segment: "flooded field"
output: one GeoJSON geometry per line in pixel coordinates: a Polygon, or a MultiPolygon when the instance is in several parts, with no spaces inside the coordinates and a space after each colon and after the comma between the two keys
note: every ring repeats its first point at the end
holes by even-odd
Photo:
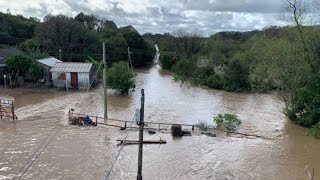
{"type": "MultiPolygon", "coordinates": [[[[184,180],[195,179],[215,179],[219,180],[230,179],[244,180],[248,179],[293,180],[308,180],[305,168],[307,163],[310,171],[315,170],[315,179],[320,179],[320,141],[307,136],[307,130],[292,123],[281,113],[284,104],[276,94],[250,94],[232,93],[182,85],[173,81],[169,73],[161,70],[157,66],[152,68],[136,70],[137,74],[137,89],[128,96],[120,96],[113,92],[109,92],[108,101],[109,118],[131,120],[136,107],[139,103],[141,87],[145,89],[145,121],[195,124],[200,121],[206,121],[211,124],[214,116],[220,113],[230,113],[237,114],[242,121],[239,132],[263,136],[263,138],[228,136],[221,134],[214,138],[196,133],[192,136],[178,139],[174,138],[168,133],[158,133],[154,135],[145,134],[145,139],[163,139],[168,141],[166,145],[145,145],[143,157],[143,179],[180,179],[184,180]]],[[[5,120],[0,120],[0,179],[52,179],[84,179],[88,180],[103,179],[109,170],[119,149],[116,140],[124,137],[127,133],[116,128],[108,127],[80,127],[67,125],[68,112],[69,108],[74,108],[76,112],[94,115],[103,116],[103,109],[102,88],[98,87],[88,92],[42,90],[27,91],[14,94],[16,101],[16,113],[20,120],[14,122],[5,120]]],[[[136,179],[138,146],[125,146],[111,174],[110,179],[136,179]]],[[[138,131],[129,131],[128,139],[138,139],[138,131]]]]}

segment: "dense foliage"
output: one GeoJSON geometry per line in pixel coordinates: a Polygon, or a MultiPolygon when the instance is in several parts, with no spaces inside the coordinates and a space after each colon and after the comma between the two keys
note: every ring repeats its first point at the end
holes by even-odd
{"type": "Polygon", "coordinates": [[[26,18],[20,15],[16,16],[9,14],[1,13],[0,11],[0,44],[4,44],[9,45],[9,46],[14,45],[23,41],[26,39],[28,39],[32,38],[34,34],[34,30],[39,21],[38,19],[32,17],[30,18],[26,18]]]}
{"type": "MultiPolygon", "coordinates": [[[[290,26],[286,27],[269,27],[259,31],[243,32],[221,32],[213,35],[208,38],[200,38],[193,44],[198,44],[201,49],[193,52],[192,56],[187,55],[182,51],[170,45],[169,41],[173,44],[180,41],[181,36],[171,35],[167,34],[162,36],[158,35],[145,34],[145,37],[157,44],[160,49],[160,63],[163,69],[171,69],[174,73],[174,77],[183,81],[188,81],[196,85],[207,86],[213,88],[224,89],[230,91],[264,91],[277,90],[282,96],[285,101],[286,106],[284,112],[289,118],[298,124],[308,127],[315,127],[312,129],[317,129],[315,125],[320,122],[320,68],[319,64],[320,60],[320,35],[318,26],[290,26]],[[199,44],[198,40],[204,42],[199,44]]],[[[189,35],[185,35],[184,38],[189,38],[189,35]]],[[[192,36],[189,41],[194,41],[192,36]]]]}
{"type": "Polygon", "coordinates": [[[17,84],[18,76],[23,76],[28,72],[30,67],[32,63],[32,61],[29,57],[22,55],[17,55],[11,57],[6,60],[7,68],[6,66],[8,73],[9,83],[11,87],[15,87],[17,84]]]}
{"type": "Polygon", "coordinates": [[[98,18],[93,15],[89,15],[81,13],[74,17],[68,17],[64,15],[47,15],[42,22],[35,18],[25,18],[20,15],[16,16],[8,14],[0,13],[0,47],[5,47],[16,46],[22,51],[35,50],[39,50],[64,61],[70,61],[83,62],[90,57],[97,59],[102,59],[102,42],[106,42],[106,58],[109,66],[114,62],[128,61],[128,46],[132,52],[131,57],[134,66],[142,66],[151,61],[155,52],[153,45],[147,43],[141,35],[131,26],[118,28],[114,22],[98,18]]]}
{"type": "Polygon", "coordinates": [[[221,115],[223,114],[219,114],[214,118],[213,122],[217,124],[217,128],[221,128],[226,130],[229,131],[235,131],[237,125],[241,124],[241,120],[235,115],[231,114],[227,114],[221,115]]]}
{"type": "Polygon", "coordinates": [[[128,94],[130,88],[134,88],[135,84],[134,78],[134,74],[133,73],[128,66],[128,64],[124,62],[117,62],[119,63],[114,63],[112,67],[107,70],[107,84],[109,88],[114,89],[122,93],[123,94],[128,94]]]}

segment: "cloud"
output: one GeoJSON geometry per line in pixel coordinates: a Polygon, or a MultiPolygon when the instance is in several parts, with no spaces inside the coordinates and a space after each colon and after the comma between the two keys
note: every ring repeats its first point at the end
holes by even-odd
{"type": "Polygon", "coordinates": [[[202,32],[207,35],[220,31],[244,31],[257,29],[261,29],[266,26],[277,25],[287,25],[281,19],[279,14],[282,4],[282,0],[203,0],[199,1],[191,0],[163,0],[159,1],[151,0],[59,0],[13,0],[15,1],[0,0],[0,11],[5,12],[8,8],[14,14],[21,14],[25,16],[34,16],[41,19],[48,14],[64,14],[70,16],[74,16],[81,12],[90,13],[106,19],[114,21],[119,26],[132,25],[141,33],[149,32],[158,33],[171,32],[180,28],[185,28],[189,30],[196,30],[202,32]]]}

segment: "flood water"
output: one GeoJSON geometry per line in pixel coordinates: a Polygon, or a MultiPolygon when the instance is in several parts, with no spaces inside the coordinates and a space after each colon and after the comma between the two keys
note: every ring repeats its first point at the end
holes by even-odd
{"type": "MultiPolygon", "coordinates": [[[[320,179],[320,141],[307,136],[307,130],[290,122],[281,112],[284,105],[280,97],[275,94],[255,94],[233,93],[183,85],[178,82],[173,81],[169,73],[161,70],[158,66],[136,70],[137,76],[137,87],[135,92],[131,92],[129,96],[121,96],[110,90],[108,98],[108,117],[118,119],[131,120],[140,98],[140,89],[145,88],[145,121],[195,124],[200,121],[205,121],[211,124],[214,116],[220,113],[232,113],[238,115],[243,122],[237,131],[262,136],[261,138],[219,134],[214,138],[203,135],[195,131],[191,137],[173,138],[170,133],[162,132],[152,135],[145,134],[145,139],[150,140],[164,139],[168,143],[163,145],[144,145],[143,158],[143,178],[148,180],[159,179],[179,179],[186,180],[213,179],[222,180],[226,179],[283,180],[298,180],[309,179],[305,169],[306,163],[310,172],[314,167],[315,179],[320,179]]],[[[119,149],[116,140],[124,138],[128,132],[128,139],[138,139],[138,131],[121,131],[117,128],[100,126],[96,127],[85,127],[71,126],[67,125],[69,108],[74,108],[76,112],[94,115],[103,116],[103,109],[102,88],[98,87],[88,92],[68,91],[70,92],[46,90],[26,92],[16,95],[16,113],[20,120],[14,122],[0,119],[0,180],[11,179],[65,179],[69,180],[78,179],[92,180],[105,178],[119,149]]],[[[124,147],[108,179],[136,179],[138,146],[133,145],[124,147]]]]}

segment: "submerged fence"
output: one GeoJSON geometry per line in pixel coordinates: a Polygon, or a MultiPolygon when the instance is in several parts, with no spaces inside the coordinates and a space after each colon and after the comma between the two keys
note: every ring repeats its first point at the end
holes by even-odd
{"type": "MultiPolygon", "coordinates": [[[[83,114],[79,113],[75,113],[71,111],[69,111],[69,119],[75,116],[80,116],[85,117],[87,116],[91,118],[93,122],[94,122],[98,125],[105,125],[119,128],[124,130],[128,128],[135,129],[140,128],[135,124],[129,127],[128,126],[129,123],[132,123],[132,121],[128,120],[121,120],[109,118],[106,119],[102,117],[91,115],[83,114]]],[[[176,125],[180,125],[183,127],[187,127],[192,129],[193,131],[196,125],[187,124],[173,123],[161,123],[144,121],[145,127],[144,129],[153,129],[164,130],[168,130],[168,126],[176,125]]]]}

